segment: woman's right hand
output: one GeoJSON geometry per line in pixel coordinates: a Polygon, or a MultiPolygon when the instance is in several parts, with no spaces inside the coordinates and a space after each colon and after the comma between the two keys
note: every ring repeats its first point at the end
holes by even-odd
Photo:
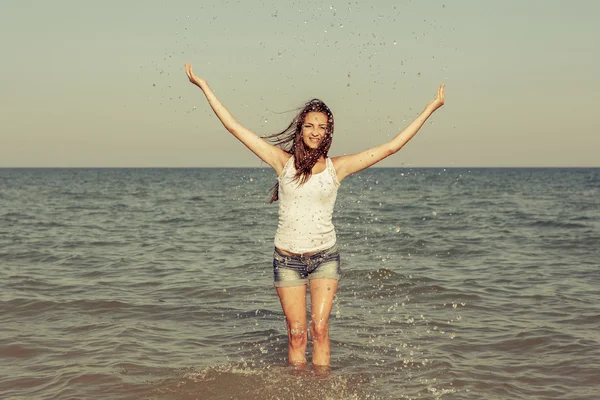
{"type": "Polygon", "coordinates": [[[193,73],[191,64],[185,64],[186,73],[188,77],[190,82],[201,88],[202,88],[201,85],[206,83],[205,79],[200,78],[193,73]]]}

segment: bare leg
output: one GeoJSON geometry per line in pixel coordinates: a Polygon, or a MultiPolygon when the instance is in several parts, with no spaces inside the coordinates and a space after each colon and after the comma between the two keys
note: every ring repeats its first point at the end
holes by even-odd
{"type": "Polygon", "coordinates": [[[315,279],[310,281],[311,309],[311,323],[310,327],[313,346],[313,365],[324,366],[330,365],[329,317],[332,309],[334,296],[337,290],[338,285],[338,281],[334,279],[315,279]]]}
{"type": "Polygon", "coordinates": [[[285,315],[288,329],[288,360],[290,364],[306,364],[307,334],[306,311],[306,285],[301,286],[285,287],[276,288],[285,315]]]}

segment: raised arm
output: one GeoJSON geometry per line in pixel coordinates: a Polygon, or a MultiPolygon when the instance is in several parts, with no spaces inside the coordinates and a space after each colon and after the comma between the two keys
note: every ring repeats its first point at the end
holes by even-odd
{"type": "Polygon", "coordinates": [[[419,130],[432,113],[444,104],[444,85],[442,84],[438,89],[437,98],[428,103],[424,111],[402,131],[390,141],[381,145],[375,147],[356,154],[341,156],[332,159],[336,172],[339,181],[351,174],[358,172],[375,164],[387,157],[399,151],[419,130]]]}
{"type": "Polygon", "coordinates": [[[242,126],[231,114],[219,100],[204,79],[198,77],[193,73],[191,64],[185,64],[186,73],[190,81],[201,89],[206,97],[211,108],[227,130],[231,133],[256,155],[275,170],[278,176],[280,174],[289,156],[284,150],[267,142],[251,131],[242,126]]]}

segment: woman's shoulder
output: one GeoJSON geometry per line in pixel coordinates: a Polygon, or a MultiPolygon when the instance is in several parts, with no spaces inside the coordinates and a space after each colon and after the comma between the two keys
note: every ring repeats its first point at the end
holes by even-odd
{"type": "Polygon", "coordinates": [[[343,160],[344,156],[337,156],[335,157],[329,157],[330,160],[335,169],[337,170],[339,166],[343,163],[343,160]]]}
{"type": "Polygon", "coordinates": [[[290,168],[290,165],[293,165],[293,155],[289,153],[285,152],[284,158],[285,162],[283,164],[281,171],[278,171],[278,179],[282,179],[285,175],[286,171],[290,168]]]}
{"type": "Polygon", "coordinates": [[[339,162],[339,158],[341,157],[328,157],[328,160],[331,166],[330,169],[331,169],[331,173],[335,181],[338,186],[340,185],[341,179],[340,180],[338,175],[339,162]]]}
{"type": "Polygon", "coordinates": [[[293,158],[294,158],[293,154],[292,154],[285,152],[284,157],[284,169],[288,167],[289,164],[293,163],[293,158]]]}

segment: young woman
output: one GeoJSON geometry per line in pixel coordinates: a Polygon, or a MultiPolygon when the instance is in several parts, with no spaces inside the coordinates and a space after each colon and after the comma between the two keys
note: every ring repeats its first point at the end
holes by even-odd
{"type": "Polygon", "coordinates": [[[261,159],[275,170],[278,178],[271,201],[279,200],[279,221],[276,235],[273,266],[274,270],[274,282],[286,319],[288,330],[288,359],[291,364],[305,364],[309,326],[313,347],[312,363],[316,366],[326,366],[330,364],[329,318],[340,275],[340,257],[334,228],[331,222],[338,187],[345,177],[369,167],[400,150],[418,131],[433,112],[444,104],[444,85],[440,85],[436,98],[427,104],[424,111],[398,135],[388,142],[356,154],[329,158],[328,151],[331,145],[334,128],[334,119],[330,110],[322,101],[315,99],[307,103],[283,132],[265,137],[275,143],[271,144],[239,124],[218,99],[205,81],[194,74],[191,65],[185,64],[188,79],[202,90],[214,112],[226,128],[230,132],[261,159]],[[306,287],[308,283],[311,299],[310,324],[307,326],[306,305],[306,287]]]}

